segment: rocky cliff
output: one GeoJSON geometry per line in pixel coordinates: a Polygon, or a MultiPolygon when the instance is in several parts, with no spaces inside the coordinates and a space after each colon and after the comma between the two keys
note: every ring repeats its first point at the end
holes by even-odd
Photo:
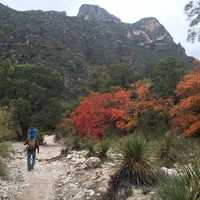
{"type": "Polygon", "coordinates": [[[92,20],[100,22],[106,22],[117,23],[121,23],[121,20],[117,17],[109,13],[104,9],[98,6],[85,4],[81,6],[78,15],[78,17],[83,18],[85,20],[92,20]]]}
{"type": "Polygon", "coordinates": [[[149,62],[155,62],[164,57],[173,56],[182,61],[188,64],[191,60],[185,53],[184,49],[181,46],[174,43],[172,38],[165,28],[154,18],[146,18],[132,24],[121,23],[120,19],[110,14],[105,10],[97,6],[89,5],[85,5],[81,6],[78,17],[67,17],[64,12],[48,11],[50,12],[37,11],[17,12],[1,4],[0,7],[0,57],[3,58],[10,58],[20,63],[26,62],[42,64],[49,64],[55,66],[63,66],[71,62],[99,64],[108,64],[126,62],[139,68],[145,65],[149,62]]]}

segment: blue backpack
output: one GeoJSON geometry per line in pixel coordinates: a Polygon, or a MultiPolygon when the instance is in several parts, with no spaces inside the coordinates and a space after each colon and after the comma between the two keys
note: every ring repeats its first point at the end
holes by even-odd
{"type": "Polygon", "coordinates": [[[31,127],[31,128],[28,129],[28,138],[31,142],[32,140],[37,138],[38,132],[36,128],[31,127]]]}

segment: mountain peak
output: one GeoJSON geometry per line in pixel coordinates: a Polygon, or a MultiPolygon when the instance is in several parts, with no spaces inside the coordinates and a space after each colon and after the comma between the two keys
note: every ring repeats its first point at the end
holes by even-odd
{"type": "Polygon", "coordinates": [[[5,5],[1,3],[0,4],[0,8],[1,12],[3,10],[12,10],[12,9],[5,5]]]}
{"type": "Polygon", "coordinates": [[[80,17],[84,19],[85,20],[91,20],[103,22],[122,23],[121,22],[121,20],[117,17],[109,13],[109,12],[102,8],[96,5],[93,5],[85,4],[81,6],[79,10],[78,17],[80,17]]]}

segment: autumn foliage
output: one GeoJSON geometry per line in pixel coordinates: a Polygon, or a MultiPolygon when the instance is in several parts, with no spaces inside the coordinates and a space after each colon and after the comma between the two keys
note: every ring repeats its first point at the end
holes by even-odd
{"type": "Polygon", "coordinates": [[[139,118],[146,110],[151,109],[159,113],[164,113],[168,104],[168,100],[157,99],[151,95],[150,90],[150,84],[145,81],[140,81],[135,84],[128,90],[124,90],[122,89],[108,93],[95,93],[90,95],[82,100],[79,106],[74,112],[72,116],[75,127],[78,129],[79,133],[83,136],[89,135],[93,137],[99,137],[103,136],[108,128],[115,128],[124,132],[131,130],[137,127],[137,123],[139,118]]]}
{"type": "Polygon", "coordinates": [[[179,96],[180,100],[178,104],[174,106],[171,112],[172,116],[174,119],[174,127],[182,130],[186,136],[191,136],[199,132],[200,132],[200,67],[199,65],[192,73],[185,75],[183,79],[177,86],[177,95],[179,96]]]}
{"type": "Polygon", "coordinates": [[[126,117],[128,113],[129,109],[130,100],[128,92],[127,92],[123,90],[120,90],[114,93],[101,93],[103,94],[95,93],[90,95],[82,100],[79,107],[77,108],[73,114],[73,121],[75,126],[79,131],[81,135],[82,136],[89,135],[93,137],[100,137],[104,135],[106,129],[110,127],[115,125],[115,121],[117,127],[122,127],[123,125],[123,121],[126,117]]]}

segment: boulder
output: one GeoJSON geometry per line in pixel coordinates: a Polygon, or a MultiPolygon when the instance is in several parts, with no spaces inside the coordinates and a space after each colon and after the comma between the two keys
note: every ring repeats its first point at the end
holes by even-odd
{"type": "Polygon", "coordinates": [[[99,158],[95,157],[91,157],[86,160],[86,166],[87,164],[88,168],[92,168],[91,169],[100,167],[101,163],[101,160],[99,158]]]}

